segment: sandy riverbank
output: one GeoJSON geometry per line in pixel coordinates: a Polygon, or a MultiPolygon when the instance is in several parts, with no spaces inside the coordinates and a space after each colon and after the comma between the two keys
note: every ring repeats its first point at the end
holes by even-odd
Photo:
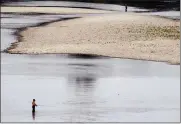
{"type": "Polygon", "coordinates": [[[31,27],[26,30],[21,32],[23,42],[18,43],[17,47],[8,50],[8,52],[13,53],[29,53],[33,54],[42,53],[69,53],[92,54],[115,57],[137,59],[146,60],[161,61],[168,62],[174,64],[180,64],[180,22],[162,18],[150,16],[145,16],[137,14],[129,13],[121,14],[106,15],[91,17],[87,17],[65,21],[58,22],[49,24],[43,27],[31,27]]]}
{"type": "Polygon", "coordinates": [[[78,14],[94,13],[94,14],[99,13],[113,13],[113,11],[100,10],[92,9],[87,9],[71,8],[55,7],[7,7],[3,6],[2,8],[1,6],[1,13],[41,13],[56,14],[75,14],[80,13],[78,14]]]}

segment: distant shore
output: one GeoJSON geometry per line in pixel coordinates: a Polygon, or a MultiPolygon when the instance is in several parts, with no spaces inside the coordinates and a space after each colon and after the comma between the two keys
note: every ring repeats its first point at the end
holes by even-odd
{"type": "MultiPolygon", "coordinates": [[[[113,14],[94,16],[84,17],[76,19],[52,23],[45,26],[35,27],[31,27],[19,33],[22,37],[20,42],[16,43],[16,47],[7,50],[10,53],[40,54],[43,53],[63,53],[86,54],[91,54],[114,57],[134,59],[145,60],[168,62],[172,64],[180,64],[180,21],[162,18],[161,17],[149,16],[133,13],[111,13],[113,14]]],[[[64,9],[60,10],[68,13],[71,11],[63,10],[64,9]]],[[[79,10],[82,12],[84,10],[79,10]]]]}

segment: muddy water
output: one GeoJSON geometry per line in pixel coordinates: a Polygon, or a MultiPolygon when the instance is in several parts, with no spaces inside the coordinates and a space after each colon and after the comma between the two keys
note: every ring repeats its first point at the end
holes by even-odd
{"type": "MultiPolygon", "coordinates": [[[[74,57],[67,55],[20,55],[1,53],[1,121],[4,122],[179,122],[180,118],[180,73],[179,66],[163,63],[111,58],[103,57],[90,59],[90,58],[85,59],[80,57],[74,57]],[[31,110],[31,101],[34,97],[37,101],[38,107],[37,106],[35,115],[32,115],[31,110]]],[[[3,15],[7,17],[2,19],[1,40],[1,50],[5,49],[15,38],[12,34],[15,28],[32,25],[42,21],[42,18],[48,21],[48,18],[37,16],[27,16],[27,21],[23,21],[24,16],[15,16],[7,18],[8,15],[3,15]]],[[[61,16],[57,17],[52,15],[53,19],[57,19],[61,16]]]]}

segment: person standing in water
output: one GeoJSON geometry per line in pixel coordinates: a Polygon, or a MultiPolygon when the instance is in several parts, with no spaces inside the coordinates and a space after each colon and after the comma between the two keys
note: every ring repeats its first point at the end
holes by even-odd
{"type": "Polygon", "coordinates": [[[127,4],[125,4],[125,12],[127,12],[127,4]]]}
{"type": "Polygon", "coordinates": [[[35,112],[35,107],[38,105],[35,103],[35,99],[33,99],[32,106],[32,112],[35,112]]]}

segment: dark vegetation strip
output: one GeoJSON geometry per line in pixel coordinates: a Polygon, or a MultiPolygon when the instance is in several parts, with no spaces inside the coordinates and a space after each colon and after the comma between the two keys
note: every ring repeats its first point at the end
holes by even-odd
{"type": "MultiPolygon", "coordinates": [[[[125,4],[129,6],[139,7],[149,9],[154,9],[158,11],[172,10],[176,10],[179,11],[180,9],[180,0],[121,0],[119,1],[123,1],[119,4],[125,4]]],[[[115,2],[119,0],[117,0],[114,0],[115,2]]]]}
{"type": "MultiPolygon", "coordinates": [[[[102,3],[117,4],[122,5],[126,5],[131,6],[144,8],[149,9],[164,10],[180,10],[180,0],[60,0],[63,1],[69,1],[84,2],[102,3]]],[[[53,0],[56,1],[60,1],[58,0],[53,0]]]]}

